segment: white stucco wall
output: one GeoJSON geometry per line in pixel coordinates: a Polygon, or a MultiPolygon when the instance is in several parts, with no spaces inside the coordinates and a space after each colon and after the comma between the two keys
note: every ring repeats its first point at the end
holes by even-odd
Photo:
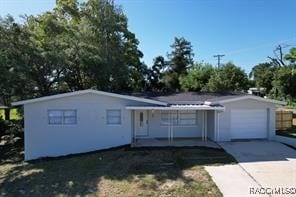
{"type": "MultiPolygon", "coordinates": [[[[219,137],[218,141],[230,141],[231,139],[231,110],[236,109],[263,109],[267,111],[268,108],[269,110],[269,118],[270,118],[268,122],[268,137],[270,140],[274,139],[275,133],[275,112],[276,108],[275,104],[261,101],[259,101],[252,99],[244,99],[246,100],[242,100],[223,104],[225,107],[225,111],[220,113],[219,114],[219,124],[218,122],[219,128],[219,137]]],[[[247,124],[246,127],[248,126],[247,124]]]]}
{"type": "MultiPolygon", "coordinates": [[[[168,137],[168,126],[164,125],[161,125],[161,111],[159,110],[154,110],[154,113],[151,111],[148,112],[148,120],[149,124],[148,129],[148,136],[146,137],[157,138],[164,138],[168,137]]],[[[201,137],[202,130],[202,126],[201,112],[197,110],[197,124],[195,125],[181,126],[175,125],[177,126],[173,126],[173,131],[174,137],[201,137]]]]}
{"type": "Polygon", "coordinates": [[[113,147],[132,143],[131,142],[131,111],[125,109],[125,105],[136,105],[141,103],[139,102],[111,97],[92,94],[88,94],[57,99],[29,104],[24,104],[25,124],[25,159],[28,160],[35,159],[40,157],[65,155],[75,153],[80,153],[113,147]],[[48,109],[73,109],[77,110],[77,125],[48,125],[48,109]],[[106,125],[106,109],[121,109],[122,117],[121,125],[106,125]]]}

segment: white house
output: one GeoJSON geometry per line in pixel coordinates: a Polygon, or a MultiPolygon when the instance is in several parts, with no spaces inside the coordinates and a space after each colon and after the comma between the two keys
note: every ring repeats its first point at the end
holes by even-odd
{"type": "Polygon", "coordinates": [[[180,138],[185,146],[193,141],[228,141],[238,139],[273,139],[275,135],[275,116],[276,104],[286,104],[283,102],[241,93],[231,93],[227,94],[190,92],[180,93],[157,93],[123,94],[110,93],[91,89],[15,102],[11,105],[24,105],[25,129],[25,159],[30,160],[42,157],[67,155],[68,154],[80,153],[109,148],[130,144],[134,146],[145,145],[155,146],[152,142],[162,142],[166,145],[174,145],[180,138]]]}

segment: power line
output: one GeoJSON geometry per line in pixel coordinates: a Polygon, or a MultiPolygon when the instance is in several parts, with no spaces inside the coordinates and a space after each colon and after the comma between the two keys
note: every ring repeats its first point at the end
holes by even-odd
{"type": "Polygon", "coordinates": [[[220,62],[221,58],[225,56],[226,55],[221,54],[218,54],[213,56],[215,58],[217,58],[218,64],[218,68],[220,68],[220,62]]]}
{"type": "MultiPolygon", "coordinates": [[[[274,41],[276,42],[265,43],[253,46],[254,47],[248,47],[235,50],[224,52],[225,55],[235,55],[248,52],[250,51],[254,51],[259,49],[268,47],[275,46],[277,47],[279,44],[284,45],[284,48],[289,47],[296,46],[296,43],[292,42],[292,43],[290,42],[295,40],[296,40],[296,37],[291,37],[284,40],[274,41]],[[291,43],[289,44],[287,44],[287,42],[289,42],[291,43]]],[[[212,61],[212,58],[206,58],[201,60],[204,62],[208,62],[212,61]]]]}
{"type": "Polygon", "coordinates": [[[243,48],[236,50],[226,52],[225,54],[229,55],[233,55],[246,52],[251,51],[258,49],[272,46],[280,44],[285,44],[287,42],[291,41],[296,40],[296,37],[292,37],[287,39],[274,42],[267,43],[256,45],[258,46],[243,48]]]}

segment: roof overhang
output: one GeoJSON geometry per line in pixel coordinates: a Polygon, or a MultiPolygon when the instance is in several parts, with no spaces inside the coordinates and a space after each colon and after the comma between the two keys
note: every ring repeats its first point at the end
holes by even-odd
{"type": "Polygon", "coordinates": [[[284,101],[275,100],[273,99],[263,98],[258,96],[248,95],[244,95],[246,96],[242,96],[234,98],[229,99],[221,100],[218,102],[208,102],[211,103],[217,103],[222,104],[238,101],[247,99],[251,99],[263,102],[273,103],[274,104],[285,105],[288,103],[284,101]]]}
{"type": "Polygon", "coordinates": [[[42,97],[33,99],[18,101],[19,102],[14,102],[13,101],[12,106],[22,105],[39,102],[45,101],[62,98],[80,95],[88,94],[90,93],[98,95],[108,96],[112,97],[125,99],[130,100],[147,103],[152,104],[160,105],[165,106],[167,105],[167,103],[150,99],[136,97],[134,96],[123,95],[114,93],[112,93],[101,91],[90,89],[86,89],[88,90],[84,90],[66,93],[49,96],[42,97]]]}
{"type": "Polygon", "coordinates": [[[131,110],[209,110],[224,111],[225,109],[225,107],[223,106],[218,106],[200,105],[173,105],[169,106],[166,106],[168,107],[162,106],[126,106],[126,109],[131,110]]]}

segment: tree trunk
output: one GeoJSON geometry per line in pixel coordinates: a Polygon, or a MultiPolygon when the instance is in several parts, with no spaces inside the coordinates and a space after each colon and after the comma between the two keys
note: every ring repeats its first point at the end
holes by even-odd
{"type": "Polygon", "coordinates": [[[6,108],[4,109],[5,113],[5,120],[10,120],[10,108],[6,108]]]}

